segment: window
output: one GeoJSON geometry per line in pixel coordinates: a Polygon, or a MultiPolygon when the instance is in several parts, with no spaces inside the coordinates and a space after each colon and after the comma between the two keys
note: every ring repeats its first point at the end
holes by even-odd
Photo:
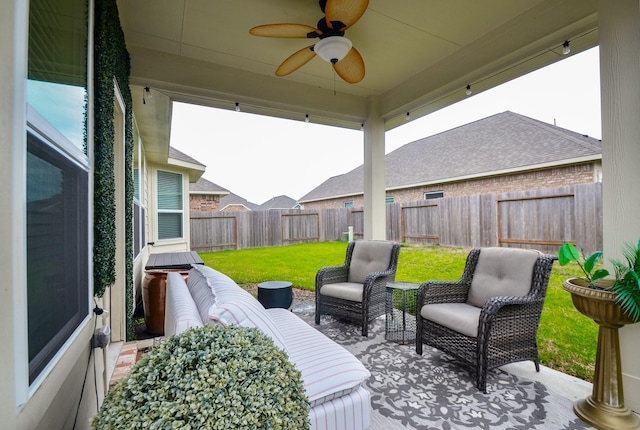
{"type": "Polygon", "coordinates": [[[385,202],[386,204],[390,204],[394,203],[394,197],[392,196],[388,196],[387,198],[386,196],[385,202]]]}
{"type": "Polygon", "coordinates": [[[344,208],[352,208],[353,206],[353,201],[348,201],[344,202],[344,208]]]}
{"type": "Polygon", "coordinates": [[[29,5],[29,45],[27,95],[26,211],[26,274],[28,373],[30,385],[39,377],[90,312],[90,245],[89,241],[90,221],[89,158],[85,131],[87,126],[86,108],[88,99],[87,82],[88,33],[87,2],[83,0],[56,2],[45,0],[30,0],[29,5]]]}
{"type": "Polygon", "coordinates": [[[157,171],[158,185],[157,197],[158,201],[158,239],[174,239],[183,237],[183,209],[182,186],[182,175],[180,174],[163,171],[157,171]]]}
{"type": "Polygon", "coordinates": [[[88,314],[89,286],[88,262],[89,258],[88,225],[88,172],[47,144],[30,131],[27,137],[27,275],[28,321],[29,378],[31,384],[88,314]]]}
{"type": "Polygon", "coordinates": [[[134,167],[133,172],[134,191],[133,208],[133,218],[134,258],[139,255],[146,241],[145,233],[146,209],[140,200],[140,169],[134,167]]]}
{"type": "Polygon", "coordinates": [[[444,196],[444,192],[442,191],[433,191],[429,192],[425,192],[424,195],[424,199],[426,200],[439,198],[443,198],[444,196]]]}

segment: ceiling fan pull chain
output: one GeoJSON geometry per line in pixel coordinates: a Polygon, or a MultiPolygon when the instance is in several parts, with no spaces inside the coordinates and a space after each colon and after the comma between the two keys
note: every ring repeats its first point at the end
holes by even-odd
{"type": "Polygon", "coordinates": [[[332,67],[333,73],[333,95],[336,96],[336,73],[335,68],[332,67]]]}

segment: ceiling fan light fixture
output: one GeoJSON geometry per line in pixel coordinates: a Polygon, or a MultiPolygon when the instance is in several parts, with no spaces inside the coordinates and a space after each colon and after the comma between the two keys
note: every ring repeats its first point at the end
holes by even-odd
{"type": "Polygon", "coordinates": [[[313,48],[317,55],[327,62],[336,63],[343,59],[352,48],[352,42],[347,38],[340,36],[329,36],[317,42],[313,48]]]}

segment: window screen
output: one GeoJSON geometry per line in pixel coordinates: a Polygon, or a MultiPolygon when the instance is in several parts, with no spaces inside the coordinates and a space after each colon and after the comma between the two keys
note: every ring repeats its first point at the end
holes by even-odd
{"type": "Polygon", "coordinates": [[[27,134],[27,276],[29,373],[31,384],[88,313],[89,278],[88,273],[89,248],[88,233],[88,173],[74,162],[63,156],[32,133],[27,134]]]}

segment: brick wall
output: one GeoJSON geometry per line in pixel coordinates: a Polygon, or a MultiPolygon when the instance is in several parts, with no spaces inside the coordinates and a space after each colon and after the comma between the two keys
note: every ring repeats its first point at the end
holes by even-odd
{"type": "Polygon", "coordinates": [[[220,196],[218,195],[192,194],[190,194],[190,211],[197,212],[213,212],[219,210],[220,196]]]}
{"type": "MultiPolygon", "coordinates": [[[[450,183],[439,184],[387,191],[387,197],[393,197],[394,203],[402,203],[423,200],[425,191],[443,191],[445,197],[488,193],[497,193],[519,191],[595,182],[599,180],[599,176],[601,169],[600,163],[591,162],[577,165],[526,172],[450,183]]],[[[344,207],[345,202],[352,202],[352,207],[360,207],[364,205],[364,199],[362,195],[357,195],[303,204],[305,209],[316,209],[344,207]]]]}

